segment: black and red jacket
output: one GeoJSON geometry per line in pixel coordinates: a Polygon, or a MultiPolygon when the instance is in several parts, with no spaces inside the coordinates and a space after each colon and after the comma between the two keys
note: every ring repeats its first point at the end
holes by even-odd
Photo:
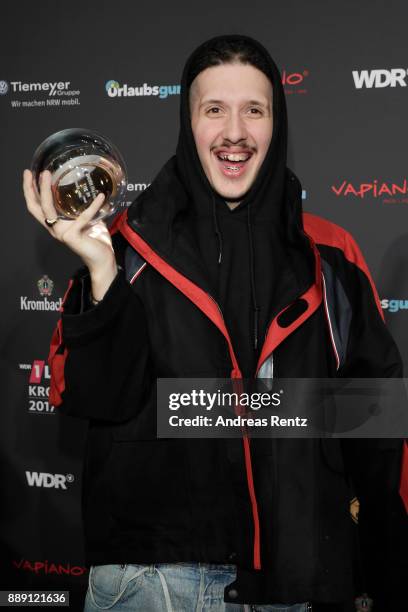
{"type": "MultiPolygon", "coordinates": [[[[51,354],[52,387],[50,401],[65,414],[90,421],[84,472],[83,501],[86,564],[175,562],[181,561],[238,563],[244,579],[239,591],[245,601],[245,580],[267,576],[268,588],[262,583],[257,601],[341,601],[352,588],[353,526],[348,512],[352,493],[344,453],[339,440],[177,440],[156,438],[155,378],[160,377],[241,377],[233,346],[219,309],[213,298],[154,251],[123,213],[111,229],[121,269],[100,305],[89,307],[89,276],[84,268],[72,280],[64,300],[62,318],[54,335],[51,354]]],[[[396,346],[385,325],[377,292],[359,248],[347,230],[316,216],[305,213],[302,220],[316,263],[314,282],[272,318],[258,364],[258,375],[271,376],[271,362],[276,377],[402,376],[401,360],[396,346]]],[[[366,469],[367,484],[354,484],[364,514],[364,499],[372,500],[377,495],[376,504],[397,493],[375,479],[385,457],[394,471],[401,461],[401,443],[395,440],[386,445],[361,441],[361,459],[370,456],[366,469]]],[[[382,510],[368,509],[369,518],[381,529],[385,529],[382,510]]]]}
{"type": "MultiPolygon", "coordinates": [[[[279,71],[262,46],[273,87],[273,138],[251,190],[231,215],[221,197],[210,188],[195,150],[188,109],[188,83],[192,57],[187,61],[181,81],[180,134],[176,152],[148,188],[110,227],[120,271],[101,302],[93,308],[89,301],[90,279],[86,267],[74,275],[64,299],[62,315],[53,337],[50,355],[52,380],[50,401],[64,414],[89,421],[83,480],[83,509],[86,564],[191,562],[230,563],[239,567],[233,600],[227,587],[224,600],[239,603],[341,602],[352,596],[354,587],[353,558],[356,534],[349,512],[349,502],[356,493],[361,505],[359,526],[369,591],[378,600],[389,597],[387,576],[404,572],[389,550],[390,525],[404,510],[398,493],[403,443],[399,440],[279,439],[158,439],[156,433],[156,378],[240,378],[243,374],[260,378],[403,377],[401,356],[386,326],[376,289],[359,248],[349,232],[322,218],[302,212],[301,185],[286,165],[287,126],[285,101],[279,71]],[[255,331],[256,351],[248,353],[255,331]]],[[[408,499],[406,467],[401,489],[408,499]]]]}

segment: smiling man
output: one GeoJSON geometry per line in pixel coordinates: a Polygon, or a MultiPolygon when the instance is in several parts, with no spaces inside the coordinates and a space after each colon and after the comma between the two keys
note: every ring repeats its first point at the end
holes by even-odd
{"type": "MultiPolygon", "coordinates": [[[[397,439],[383,446],[342,447],[340,440],[298,439],[156,439],[156,378],[243,378],[368,376],[402,376],[401,356],[383,321],[378,296],[360,250],[348,232],[324,219],[302,213],[301,184],[286,165],[287,131],[286,108],[280,73],[265,48],[252,38],[231,35],[214,38],[197,48],[186,62],[181,81],[180,130],[176,153],[164,166],[150,186],[111,226],[112,245],[107,244],[106,231],[91,236],[86,224],[101,204],[99,199],[73,223],[46,218],[55,217],[48,174],[44,174],[40,201],[35,201],[31,175],[25,174],[25,192],[29,209],[50,233],[81,255],[86,265],[73,276],[50,352],[52,379],[50,401],[64,413],[90,422],[83,481],[83,508],[86,564],[91,566],[85,611],[110,610],[242,612],[252,610],[305,612],[311,609],[341,610],[353,600],[353,524],[347,508],[352,497],[351,480],[359,499],[362,534],[368,542],[372,533],[385,533],[388,502],[399,512],[396,487],[402,445],[397,439]]],[[[382,581],[389,559],[385,548],[376,545],[368,562],[369,587],[381,611],[382,581]]]]}
{"type": "Polygon", "coordinates": [[[191,125],[200,161],[210,185],[220,195],[234,208],[249,190],[262,164],[271,141],[273,128],[272,107],[273,99],[271,82],[264,73],[250,64],[232,63],[215,66],[205,69],[195,78],[190,88],[191,125]]]}

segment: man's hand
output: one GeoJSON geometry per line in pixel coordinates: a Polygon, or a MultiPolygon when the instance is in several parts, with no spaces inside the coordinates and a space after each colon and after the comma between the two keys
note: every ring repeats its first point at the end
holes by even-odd
{"type": "Polygon", "coordinates": [[[99,194],[85,210],[74,220],[59,219],[53,226],[47,226],[45,219],[55,219],[58,214],[54,206],[51,185],[51,173],[46,170],[40,176],[40,198],[34,187],[34,179],[31,171],[26,169],[23,175],[23,190],[28,210],[34,217],[49,233],[55,239],[63,243],[74,252],[81,257],[91,274],[93,296],[100,301],[117,273],[117,268],[111,238],[106,224],[101,220],[92,225],[88,225],[104,203],[104,194],[99,194]]]}

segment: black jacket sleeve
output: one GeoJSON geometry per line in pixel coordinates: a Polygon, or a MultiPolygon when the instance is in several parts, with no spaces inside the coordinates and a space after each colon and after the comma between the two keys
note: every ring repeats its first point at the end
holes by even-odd
{"type": "MultiPolygon", "coordinates": [[[[354,239],[348,233],[347,238],[347,281],[345,285],[352,308],[351,326],[345,362],[339,371],[339,376],[350,378],[403,378],[403,364],[401,355],[396,343],[385,323],[377,290],[360,249],[354,239]]],[[[372,479],[372,487],[383,486],[397,490],[399,482],[399,464],[402,448],[403,439],[378,438],[344,442],[349,469],[352,474],[358,497],[364,496],[369,474],[372,479]],[[386,481],[376,479],[376,469],[380,470],[385,456],[380,454],[373,455],[373,451],[392,451],[396,457],[393,477],[389,474],[386,481]],[[379,460],[377,465],[375,459],[379,460]]],[[[394,383],[403,386],[403,380],[394,383]]],[[[400,396],[404,397],[405,393],[401,391],[400,396]]]]}
{"type": "Polygon", "coordinates": [[[124,271],[121,267],[103,299],[94,307],[89,299],[91,285],[88,269],[83,267],[74,276],[64,300],[60,324],[60,345],[57,352],[59,356],[64,355],[63,370],[60,374],[60,404],[58,408],[64,414],[85,419],[95,419],[120,423],[136,415],[149,380],[149,343],[146,319],[142,302],[126,279],[124,271]]]}
{"type": "MultiPolygon", "coordinates": [[[[395,605],[399,605],[404,590],[408,568],[402,548],[407,544],[407,523],[405,511],[399,491],[403,445],[403,439],[391,438],[359,439],[343,439],[342,443],[345,462],[355,492],[360,502],[358,531],[361,548],[363,588],[368,590],[379,610],[391,609],[395,605]]],[[[352,237],[348,235],[346,251],[348,255],[347,272],[349,281],[348,290],[353,313],[345,363],[339,375],[352,378],[403,378],[403,363],[398,347],[385,323],[377,291],[361,251],[352,237]]],[[[405,401],[408,411],[408,404],[404,390],[397,394],[405,401]]],[[[403,380],[394,382],[403,388],[403,380]]]]}

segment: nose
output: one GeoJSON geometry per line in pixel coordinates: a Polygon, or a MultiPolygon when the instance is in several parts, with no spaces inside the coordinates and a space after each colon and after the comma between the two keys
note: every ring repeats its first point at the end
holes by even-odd
{"type": "Polygon", "coordinates": [[[247,131],[245,122],[243,118],[239,112],[230,112],[226,118],[223,128],[223,137],[231,142],[236,143],[247,138],[247,131]]]}

